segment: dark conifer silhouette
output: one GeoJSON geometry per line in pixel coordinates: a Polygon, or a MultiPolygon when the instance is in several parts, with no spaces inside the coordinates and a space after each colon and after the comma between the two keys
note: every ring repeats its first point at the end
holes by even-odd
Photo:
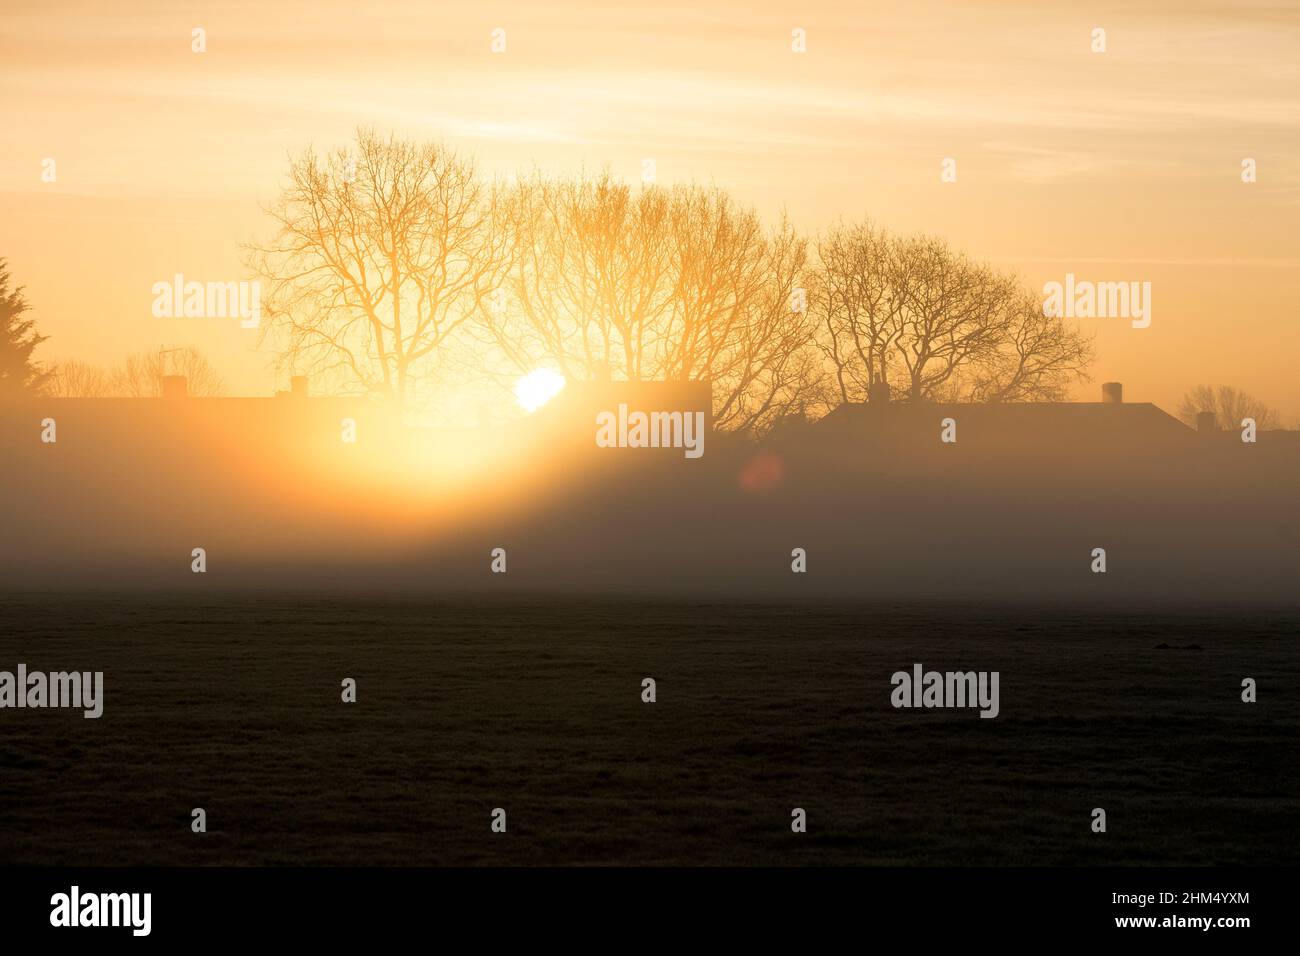
{"type": "Polygon", "coordinates": [[[0,257],[0,396],[12,397],[19,394],[40,392],[46,383],[49,374],[40,363],[33,360],[33,352],[47,337],[37,333],[34,320],[24,317],[31,309],[25,297],[23,287],[12,287],[7,260],[0,257]]]}

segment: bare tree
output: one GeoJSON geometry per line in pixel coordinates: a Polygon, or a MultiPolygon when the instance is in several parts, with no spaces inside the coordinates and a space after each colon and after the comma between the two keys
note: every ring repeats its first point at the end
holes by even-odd
{"type": "Polygon", "coordinates": [[[714,421],[719,428],[761,432],[780,418],[793,415],[803,416],[827,403],[825,366],[815,345],[816,321],[807,306],[807,244],[785,220],[768,236],[752,232],[746,239],[747,253],[734,249],[731,272],[722,272],[726,279],[705,300],[708,306],[690,333],[697,343],[693,367],[714,383],[714,421]]]}
{"type": "Polygon", "coordinates": [[[1190,389],[1183,398],[1179,408],[1179,418],[1189,425],[1196,426],[1199,412],[1205,411],[1214,412],[1217,427],[1224,430],[1241,429],[1242,418],[1253,418],[1259,430],[1280,428],[1281,418],[1279,411],[1241,390],[1232,386],[1199,385],[1190,389]]]}
{"type": "Polygon", "coordinates": [[[52,363],[50,380],[47,385],[47,392],[54,397],[75,397],[96,398],[109,396],[112,392],[110,375],[104,368],[88,363],[75,360],[52,363]]]}
{"type": "Polygon", "coordinates": [[[290,164],[289,183],[277,205],[269,211],[279,229],[269,244],[248,247],[248,265],[267,285],[263,336],[279,340],[279,367],[315,375],[327,385],[408,403],[456,332],[484,314],[510,260],[511,235],[498,211],[499,191],[479,182],[472,162],[437,144],[417,144],[363,130],[357,133],[355,151],[340,150],[322,159],[310,150],[290,164]]]}
{"type": "Polygon", "coordinates": [[[870,223],[849,227],[838,225],[817,245],[819,268],[814,274],[811,301],[823,327],[820,343],[832,368],[841,403],[867,399],[874,384],[890,385],[891,351],[902,328],[900,313],[903,306],[902,296],[891,279],[896,273],[894,242],[870,223]]]}
{"type": "Polygon", "coordinates": [[[188,394],[197,397],[210,397],[222,394],[225,384],[205,355],[195,347],[176,348],[130,354],[107,373],[108,394],[120,397],[156,397],[162,395],[162,378],[172,375],[186,377],[188,394]]]}
{"type": "Polygon", "coordinates": [[[543,360],[551,361],[566,378],[583,379],[612,376],[635,380],[655,376],[642,353],[652,319],[666,310],[672,289],[671,210],[666,192],[654,188],[636,192],[605,174],[596,178],[552,179],[535,176],[520,183],[511,200],[510,217],[519,250],[507,283],[508,297],[493,310],[493,336],[516,372],[529,370],[543,360]]]}
{"type": "Polygon", "coordinates": [[[629,380],[706,379],[713,383],[715,423],[722,428],[762,428],[797,404],[806,403],[822,373],[813,349],[813,319],[794,301],[805,271],[806,244],[785,221],[769,235],[753,211],[737,207],[723,191],[693,186],[633,188],[604,175],[569,179],[530,178],[515,190],[510,217],[519,238],[518,255],[510,274],[508,304],[492,318],[492,336],[516,373],[548,361],[569,379],[620,378],[629,380]]]}
{"type": "Polygon", "coordinates": [[[941,398],[965,401],[1029,401],[1060,400],[1072,382],[1084,377],[1093,356],[1090,341],[1058,318],[1046,316],[1034,297],[1013,279],[966,259],[935,237],[895,238],[869,224],[836,227],[819,243],[814,302],[821,328],[820,344],[833,373],[841,403],[869,398],[873,384],[892,385],[896,396],[915,402],[941,398]]]}
{"type": "Polygon", "coordinates": [[[969,401],[992,402],[1064,401],[1068,398],[1070,386],[1086,378],[1095,356],[1091,341],[1076,329],[1066,326],[1062,319],[1046,315],[1041,302],[1035,294],[1026,291],[1012,296],[1007,302],[1008,319],[999,348],[965,376],[967,386],[962,397],[969,401]]]}
{"type": "Polygon", "coordinates": [[[910,401],[920,402],[949,385],[961,370],[993,359],[1006,333],[1009,316],[1007,305],[1014,289],[1007,280],[974,265],[936,238],[902,240],[895,258],[893,279],[903,305],[899,312],[900,331],[894,341],[893,353],[902,367],[910,401]]]}

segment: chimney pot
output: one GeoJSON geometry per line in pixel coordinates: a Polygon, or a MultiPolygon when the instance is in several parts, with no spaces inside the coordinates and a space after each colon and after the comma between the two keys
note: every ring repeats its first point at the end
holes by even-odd
{"type": "Polygon", "coordinates": [[[1102,384],[1102,402],[1108,404],[1121,404],[1123,401],[1123,390],[1122,383],[1116,382],[1110,382],[1102,384]]]}
{"type": "Polygon", "coordinates": [[[871,404],[889,404],[891,397],[889,384],[885,382],[872,382],[869,387],[868,394],[868,402],[871,404]]]}

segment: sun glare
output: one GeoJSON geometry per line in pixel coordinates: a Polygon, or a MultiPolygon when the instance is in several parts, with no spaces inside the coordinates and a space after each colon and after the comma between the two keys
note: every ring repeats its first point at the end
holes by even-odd
{"type": "Polygon", "coordinates": [[[519,404],[529,415],[547,403],[565,387],[566,382],[563,376],[551,369],[538,369],[519,379],[514,390],[519,404]]]}

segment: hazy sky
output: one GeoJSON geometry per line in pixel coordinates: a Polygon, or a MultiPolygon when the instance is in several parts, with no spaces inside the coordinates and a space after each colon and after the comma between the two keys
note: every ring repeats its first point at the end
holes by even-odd
{"type": "Polygon", "coordinates": [[[45,357],[112,361],[131,350],[195,344],[209,353],[235,393],[266,394],[280,387],[250,332],[231,320],[158,319],[151,316],[152,284],[179,272],[198,280],[245,278],[239,244],[269,232],[261,206],[274,199],[291,151],[342,144],[359,124],[450,142],[476,154],[488,174],[534,165],[553,170],[606,168],[633,181],[652,157],[661,182],[692,180],[721,185],[771,218],[783,211],[810,233],[842,216],[943,235],[965,251],[1019,272],[1035,289],[1070,272],[1082,279],[1152,282],[1152,325],[1135,330],[1122,318],[1084,322],[1099,333],[1095,380],[1079,396],[1093,399],[1100,380],[1123,380],[1127,398],[1173,406],[1186,387],[1200,382],[1237,384],[1281,408],[1289,425],[1300,419],[1300,37],[1300,3],[1104,2],[707,2],[280,2],[74,2],[5,0],[0,15],[0,102],[5,120],[0,156],[0,247],[49,335],[45,357]],[[957,161],[957,182],[941,183],[940,164],[947,156],[957,161]],[[1259,182],[1242,184],[1241,163],[1256,159],[1259,182]],[[194,27],[207,31],[207,53],[190,52],[194,27]],[[806,30],[806,53],[791,52],[793,29],[806,30]],[[505,29],[506,52],[491,52],[491,31],[505,29]],[[1090,51],[1096,27],[1106,30],[1106,53],[1090,51]],[[45,158],[56,160],[57,182],[40,179],[45,158]]]}

